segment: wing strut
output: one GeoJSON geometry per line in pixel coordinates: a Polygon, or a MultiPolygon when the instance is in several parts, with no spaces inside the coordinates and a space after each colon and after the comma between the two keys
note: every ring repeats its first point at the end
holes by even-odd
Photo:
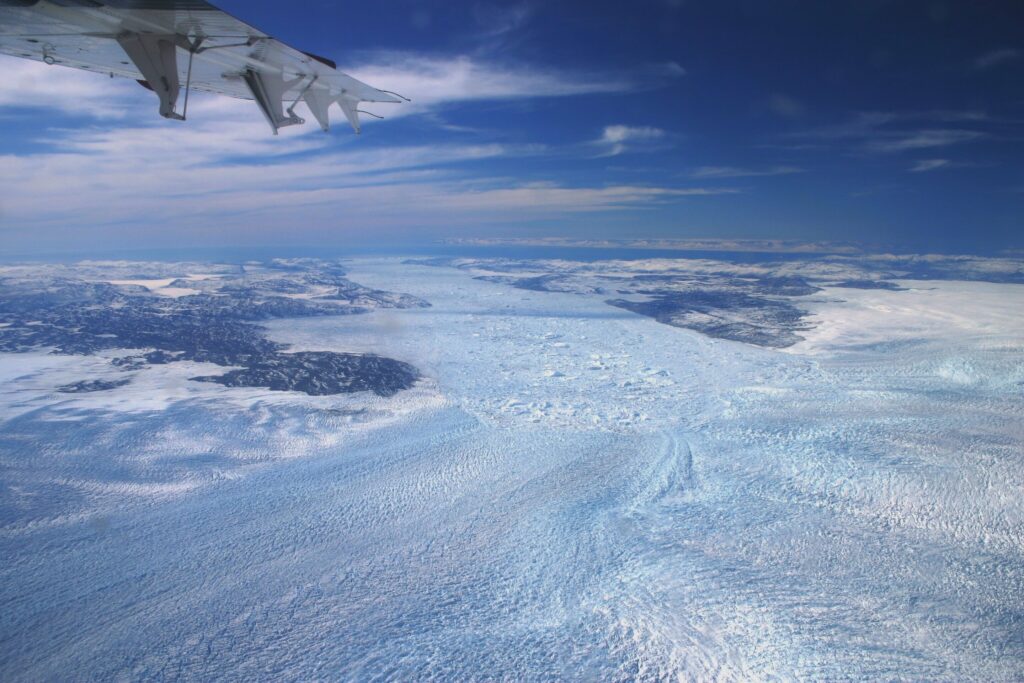
{"type": "Polygon", "coordinates": [[[280,73],[260,72],[248,68],[242,75],[243,80],[271,127],[274,135],[278,134],[279,128],[294,125],[299,125],[305,122],[302,118],[294,114],[290,107],[287,117],[283,109],[283,102],[284,94],[292,87],[306,77],[301,75],[298,79],[286,82],[280,73]]]}
{"type": "Polygon", "coordinates": [[[193,62],[195,55],[200,48],[200,46],[204,39],[200,36],[189,47],[189,58],[187,71],[185,95],[182,114],[182,118],[186,119],[191,86],[193,62]]]}
{"type": "Polygon", "coordinates": [[[184,120],[184,116],[175,111],[176,104],[180,88],[177,64],[177,47],[178,37],[174,35],[125,33],[117,37],[117,41],[145,79],[146,83],[159,97],[160,105],[159,112],[163,117],[178,120],[184,120]]]}
{"type": "Polygon", "coordinates": [[[356,134],[361,134],[361,128],[358,109],[359,101],[349,97],[343,94],[336,100],[356,134]]]}
{"type": "Polygon", "coordinates": [[[313,115],[324,131],[328,131],[330,126],[329,113],[329,108],[333,101],[327,91],[319,90],[309,90],[304,94],[303,99],[313,115]]]}
{"type": "MultiPolygon", "coordinates": [[[[287,114],[291,117],[298,117],[294,110],[298,104],[310,90],[310,88],[314,85],[320,76],[314,74],[309,82],[304,85],[295,99],[287,109],[287,114]]],[[[305,78],[305,75],[299,78],[299,82],[305,78]]],[[[318,117],[318,122],[322,124],[318,117]]]]}

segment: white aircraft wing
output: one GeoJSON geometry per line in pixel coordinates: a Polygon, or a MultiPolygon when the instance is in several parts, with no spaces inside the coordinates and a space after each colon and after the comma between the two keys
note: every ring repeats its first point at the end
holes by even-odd
{"type": "Polygon", "coordinates": [[[185,120],[189,90],[194,89],[255,101],[276,135],[280,127],[305,123],[295,112],[295,106],[302,100],[324,130],[330,128],[329,108],[336,103],[356,132],[360,132],[359,107],[360,102],[400,102],[401,96],[369,86],[337,70],[334,62],[294,49],[202,0],[0,0],[0,53],[136,80],[157,94],[163,117],[185,120]]]}

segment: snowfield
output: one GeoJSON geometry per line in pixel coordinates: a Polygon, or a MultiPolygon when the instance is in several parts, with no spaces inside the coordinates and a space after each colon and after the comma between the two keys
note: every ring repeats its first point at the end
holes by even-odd
{"type": "Polygon", "coordinates": [[[372,352],[414,365],[424,376],[414,387],[387,398],[369,393],[317,396],[188,381],[224,367],[176,362],[139,371],[128,386],[83,395],[56,392],[71,381],[123,378],[104,355],[0,354],[0,680],[190,679],[251,680],[1020,680],[1024,674],[1024,398],[1024,285],[943,280],[899,282],[907,291],[826,288],[806,300],[813,328],[784,352],[711,337],[610,306],[597,292],[534,291],[477,279],[466,270],[368,258],[346,264],[352,281],[371,288],[414,295],[432,306],[267,322],[267,337],[296,351],[372,352]]]}

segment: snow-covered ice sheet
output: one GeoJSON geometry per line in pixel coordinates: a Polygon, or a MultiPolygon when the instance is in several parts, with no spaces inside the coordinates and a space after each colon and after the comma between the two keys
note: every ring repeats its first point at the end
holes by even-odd
{"type": "Polygon", "coordinates": [[[78,396],[52,394],[71,377],[105,377],[101,360],[33,355],[4,356],[0,369],[1,465],[0,536],[0,678],[14,680],[123,678],[262,679],[710,680],[817,679],[1016,680],[1024,675],[1024,342],[1012,310],[1024,286],[950,282],[914,283],[923,292],[827,291],[816,297],[817,333],[784,353],[710,338],[608,306],[598,297],[510,288],[452,269],[367,259],[350,265],[356,283],[424,297],[433,307],[271,322],[268,335],[299,350],[371,351],[417,365],[427,379],[390,399],[367,395],[311,397],[188,383],[195,369],[168,367],[119,390],[78,396]]]}

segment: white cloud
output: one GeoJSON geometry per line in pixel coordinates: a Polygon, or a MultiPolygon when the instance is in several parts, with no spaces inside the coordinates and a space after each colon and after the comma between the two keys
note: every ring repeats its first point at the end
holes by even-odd
{"type": "Polygon", "coordinates": [[[479,4],[473,7],[473,15],[482,32],[478,39],[489,41],[522,28],[529,20],[533,14],[532,6],[524,2],[516,4],[501,6],[486,4],[479,4]]]}
{"type": "Polygon", "coordinates": [[[947,159],[929,159],[917,161],[909,170],[912,172],[926,172],[949,166],[951,162],[947,159]]]}
{"type": "MultiPolygon", "coordinates": [[[[0,82],[0,115],[24,105],[94,118],[88,125],[69,128],[40,127],[32,152],[0,155],[0,240],[7,249],[106,243],[123,236],[138,244],[178,244],[218,238],[226,244],[244,239],[289,241],[297,232],[304,238],[343,239],[376,228],[452,226],[536,218],[555,219],[569,214],[616,210],[733,191],[727,188],[672,188],[638,185],[565,186],[469,173],[466,164],[545,152],[543,146],[495,144],[429,144],[380,147],[380,136],[325,135],[315,126],[288,127],[273,137],[251,102],[193,92],[186,123],[159,118],[155,96],[129,81],[0,56],[0,67],[13,75],[0,82]]],[[[394,107],[406,114],[432,110],[449,103],[483,99],[498,100],[622,91],[645,85],[622,75],[572,73],[497,65],[470,57],[430,58],[408,53],[381,53],[354,75],[417,98],[412,106],[394,107]]],[[[655,128],[611,127],[605,132],[608,138],[636,144],[662,136],[655,128]]]]}
{"type": "Polygon", "coordinates": [[[1005,48],[991,51],[979,56],[974,63],[975,67],[980,70],[986,70],[1002,64],[1018,60],[1024,56],[1024,52],[1018,49],[1005,48]]]}
{"type": "Polygon", "coordinates": [[[686,75],[687,73],[686,69],[676,61],[669,61],[654,66],[653,71],[669,78],[678,78],[686,75]]]}
{"type": "Polygon", "coordinates": [[[122,118],[126,110],[134,107],[144,100],[153,99],[153,115],[156,115],[156,98],[140,86],[122,78],[113,79],[96,73],[90,73],[59,66],[50,66],[40,62],[0,55],[0,70],[3,74],[0,84],[0,108],[21,107],[57,109],[68,114],[89,116],[99,118],[122,118]]]}
{"type": "Polygon", "coordinates": [[[820,143],[844,143],[854,146],[859,152],[880,153],[890,153],[937,148],[983,140],[993,135],[979,128],[993,125],[993,120],[983,111],[930,110],[915,112],[862,112],[850,120],[843,123],[792,133],[786,136],[793,139],[810,140],[820,143]]]}
{"type": "Polygon", "coordinates": [[[751,169],[732,167],[705,166],[697,169],[691,175],[695,178],[724,178],[747,177],[772,176],[786,175],[800,173],[804,172],[804,169],[792,166],[776,166],[765,169],[751,169]]]}
{"type": "Polygon", "coordinates": [[[567,186],[550,183],[529,183],[466,172],[465,164],[544,152],[543,147],[496,144],[431,144],[372,148],[366,138],[324,135],[312,127],[284,129],[280,137],[270,136],[262,120],[252,116],[248,104],[201,94],[194,99],[194,118],[186,124],[164,121],[151,112],[148,98],[128,111],[129,116],[110,127],[93,126],[72,130],[47,130],[45,150],[0,156],[0,240],[8,248],[73,247],[125,237],[135,243],[180,244],[195,240],[278,242],[292,239],[337,240],[373,229],[404,230],[560,217],[656,204],[686,197],[731,192],[726,188],[671,188],[637,185],[567,186]]]}
{"type": "Polygon", "coordinates": [[[509,187],[478,190],[467,190],[436,198],[445,209],[477,211],[493,214],[496,209],[511,210],[522,213],[550,215],[554,212],[588,213],[633,207],[678,199],[683,197],[734,194],[736,190],[728,188],[673,188],[627,185],[620,185],[601,187],[566,187],[552,183],[534,183],[509,187]]]}
{"type": "MultiPolygon", "coordinates": [[[[440,56],[398,51],[383,51],[364,55],[363,61],[342,70],[375,86],[400,93],[414,101],[397,105],[363,105],[367,109],[389,118],[426,112],[450,104],[477,101],[527,99],[635,91],[660,85],[684,73],[678,64],[660,65],[631,73],[581,72],[538,67],[526,64],[509,65],[471,55],[440,56]]],[[[15,106],[59,109],[65,113],[105,118],[121,118],[126,110],[148,101],[152,106],[152,116],[156,116],[156,99],[151,93],[125,79],[104,77],[97,74],[0,55],[0,65],[5,77],[0,83],[0,108],[15,106]]],[[[262,121],[252,104],[223,98],[228,103],[205,106],[233,108],[241,102],[252,119],[262,121]]],[[[197,112],[190,101],[190,116],[197,112]]]]}
{"type": "Polygon", "coordinates": [[[673,188],[634,186],[568,187],[550,183],[523,184],[514,180],[478,177],[460,172],[459,164],[536,153],[536,148],[494,144],[472,145],[427,145],[363,149],[356,141],[341,148],[319,143],[333,138],[308,135],[289,140],[261,135],[262,130],[237,131],[238,122],[216,122],[193,127],[90,129],[65,133],[57,151],[0,157],[0,197],[6,226],[54,228],[125,223],[140,231],[186,225],[197,220],[218,225],[260,217],[263,223],[278,215],[307,223],[311,215],[321,215],[316,206],[347,216],[402,217],[409,220],[458,219],[452,212],[509,220],[524,213],[554,216],[563,212],[593,212],[687,197],[732,192],[721,188],[673,188]],[[287,153],[302,148],[304,154],[287,153]]]}
{"type": "Polygon", "coordinates": [[[663,130],[652,127],[633,127],[622,125],[614,125],[605,127],[602,137],[603,141],[615,144],[636,140],[647,140],[664,138],[665,133],[663,130]]]}
{"type": "Polygon", "coordinates": [[[154,164],[145,154],[67,153],[0,158],[0,201],[5,213],[0,232],[6,245],[38,248],[108,242],[122,235],[136,243],[179,244],[212,239],[230,242],[270,243],[344,240],[376,231],[380,234],[435,228],[449,230],[486,224],[548,219],[655,205],[687,198],[732,193],[730,188],[670,188],[644,185],[566,186],[555,183],[525,183],[503,178],[482,178],[460,172],[459,164],[518,153],[513,149],[490,145],[465,147],[430,146],[314,154],[311,158],[264,161],[261,157],[236,163],[184,162],[185,153],[154,164]]]}
{"type": "Polygon", "coordinates": [[[423,180],[423,174],[409,176],[410,171],[428,171],[427,177],[444,176],[448,165],[519,153],[517,149],[496,145],[416,146],[380,149],[337,149],[326,144],[331,138],[309,135],[290,140],[268,137],[256,121],[246,133],[239,133],[237,121],[163,130],[152,128],[89,129],[67,133],[55,152],[3,157],[0,168],[0,197],[7,221],[58,225],[63,222],[82,223],[84,218],[97,223],[136,220],[142,224],[175,216],[198,216],[271,205],[283,194],[299,192],[311,197],[328,190],[378,184],[397,184],[423,180]],[[233,201],[236,197],[248,197],[244,205],[233,201]]]}
{"type": "Polygon", "coordinates": [[[637,149],[645,149],[649,150],[659,142],[666,138],[666,131],[653,127],[635,127],[623,125],[611,125],[605,127],[600,138],[590,143],[603,149],[600,156],[615,156],[628,151],[633,151],[637,149]]]}
{"type": "Polygon", "coordinates": [[[379,106],[372,111],[393,116],[417,113],[447,104],[474,101],[524,99],[632,91],[650,85],[640,76],[620,74],[572,72],[521,65],[506,65],[469,56],[435,57],[416,53],[391,51],[374,53],[363,63],[345,69],[352,76],[376,86],[397,92],[412,99],[412,103],[389,107],[379,106]]]}
{"type": "Polygon", "coordinates": [[[896,136],[885,139],[878,139],[870,141],[867,146],[868,150],[886,153],[943,147],[977,140],[987,136],[982,132],[973,130],[957,129],[930,129],[896,136]]]}
{"type": "Polygon", "coordinates": [[[806,110],[803,104],[793,98],[786,95],[777,93],[771,96],[768,101],[768,106],[770,110],[781,117],[793,119],[799,118],[805,114],[806,110]]]}

